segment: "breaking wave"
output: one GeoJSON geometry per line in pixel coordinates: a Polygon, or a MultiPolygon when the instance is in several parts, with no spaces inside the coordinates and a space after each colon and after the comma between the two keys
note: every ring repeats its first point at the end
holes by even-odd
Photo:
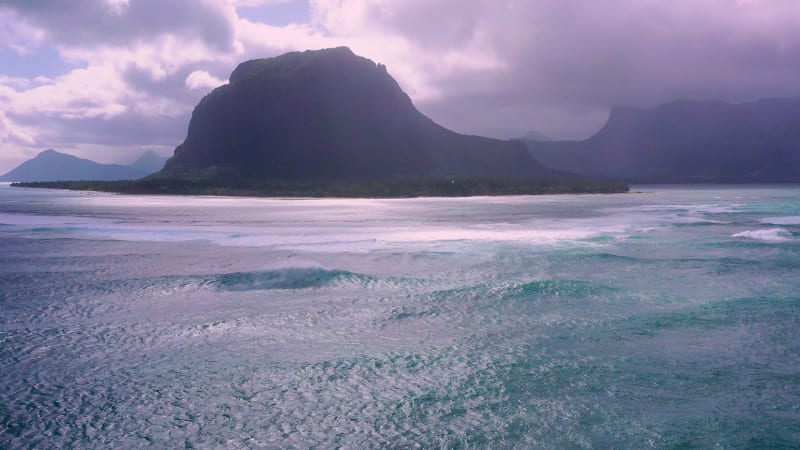
{"type": "Polygon", "coordinates": [[[338,270],[328,270],[320,268],[285,268],[275,270],[248,272],[238,272],[218,275],[214,281],[215,285],[222,290],[237,291],[269,290],[276,289],[297,289],[318,288],[338,280],[347,280],[366,279],[366,276],[338,270]]]}
{"type": "Polygon", "coordinates": [[[746,238],[771,242],[783,242],[791,240],[792,235],[788,230],[781,228],[771,228],[773,229],[755,230],[750,230],[734,234],[732,237],[739,238],[746,238]]]}

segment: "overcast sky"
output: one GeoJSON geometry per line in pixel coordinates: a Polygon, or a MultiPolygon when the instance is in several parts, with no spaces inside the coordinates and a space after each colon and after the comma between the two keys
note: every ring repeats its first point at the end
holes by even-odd
{"type": "Polygon", "coordinates": [[[765,97],[800,95],[800,0],[129,0],[0,0],[0,174],[48,147],[103,162],[128,162],[148,148],[168,156],[184,138],[193,106],[213,88],[224,83],[238,62],[292,51],[347,45],[356,53],[384,63],[421,110],[441,124],[461,132],[511,137],[532,129],[554,138],[587,138],[602,126],[612,105],[647,107],[680,98],[740,102],[765,97]]]}

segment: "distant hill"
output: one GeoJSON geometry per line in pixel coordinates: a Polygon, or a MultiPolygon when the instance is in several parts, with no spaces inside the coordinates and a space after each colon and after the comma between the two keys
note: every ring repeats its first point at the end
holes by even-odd
{"type": "Polygon", "coordinates": [[[145,152],[132,163],[127,166],[141,171],[148,175],[160,171],[164,166],[168,158],[157,154],[151,150],[145,152]]]}
{"type": "Polygon", "coordinates": [[[536,130],[530,129],[532,130],[528,130],[522,138],[523,140],[536,141],[552,141],[551,138],[541,133],[536,130]]]}
{"type": "Polygon", "coordinates": [[[633,182],[800,182],[800,98],[768,99],[742,104],[730,104],[722,102],[700,102],[681,100],[647,110],[614,107],[606,124],[596,135],[584,141],[538,142],[527,141],[532,155],[544,164],[555,169],[595,176],[618,178],[633,182]]]}
{"type": "Polygon", "coordinates": [[[22,182],[33,181],[88,180],[99,180],[104,181],[134,179],[141,178],[161,169],[166,158],[160,157],[152,152],[147,152],[130,165],[104,164],[62,153],[50,149],[42,152],[0,177],[0,181],[18,181],[22,182]]]}
{"type": "Polygon", "coordinates": [[[249,61],[241,64],[232,72],[229,83],[216,89],[204,98],[194,110],[186,138],[158,176],[170,178],[222,177],[230,179],[277,180],[353,180],[445,176],[490,176],[521,177],[552,174],[529,155],[524,143],[457,134],[437,124],[419,112],[383,66],[341,47],[315,51],[295,52],[272,58],[249,61]]]}

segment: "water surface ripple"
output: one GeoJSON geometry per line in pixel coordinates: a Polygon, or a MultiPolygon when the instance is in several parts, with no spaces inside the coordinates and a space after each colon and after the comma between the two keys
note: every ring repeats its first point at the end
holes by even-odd
{"type": "Polygon", "coordinates": [[[795,186],[637,187],[642,193],[615,195],[378,200],[326,200],[132,196],[21,189],[0,185],[0,448],[290,448],[294,447],[557,448],[798,447],[800,442],[800,191],[795,186]]]}

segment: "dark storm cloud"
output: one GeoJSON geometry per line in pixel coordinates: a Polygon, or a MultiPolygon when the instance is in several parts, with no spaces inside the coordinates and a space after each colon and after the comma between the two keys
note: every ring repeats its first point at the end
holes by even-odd
{"type": "MultiPolygon", "coordinates": [[[[454,72],[437,84],[441,98],[423,108],[442,117],[443,122],[466,123],[446,111],[470,110],[490,121],[510,115],[502,111],[519,111],[515,125],[523,127],[524,115],[539,109],[530,119],[532,127],[538,122],[554,122],[557,116],[569,117],[568,112],[594,116],[614,105],[650,106],[680,98],[744,101],[762,97],[800,95],[800,2],[783,0],[681,0],[665,1],[619,0],[593,1],[577,0],[483,1],[479,0],[426,2],[411,0],[388,8],[374,1],[369,15],[389,32],[402,35],[423,51],[472,47],[505,63],[504,70],[454,72]]],[[[552,124],[557,133],[567,131],[571,124],[552,124]]],[[[593,131],[579,124],[573,136],[593,131]]]]}
{"type": "Polygon", "coordinates": [[[138,40],[146,40],[161,35],[177,35],[200,39],[212,48],[230,51],[234,38],[234,30],[230,19],[219,13],[221,8],[210,3],[194,0],[132,0],[128,2],[112,2],[101,0],[71,0],[67,2],[60,0],[0,0],[0,7],[15,11],[23,21],[43,30],[54,44],[83,47],[92,47],[98,45],[128,45],[138,40]]]}

